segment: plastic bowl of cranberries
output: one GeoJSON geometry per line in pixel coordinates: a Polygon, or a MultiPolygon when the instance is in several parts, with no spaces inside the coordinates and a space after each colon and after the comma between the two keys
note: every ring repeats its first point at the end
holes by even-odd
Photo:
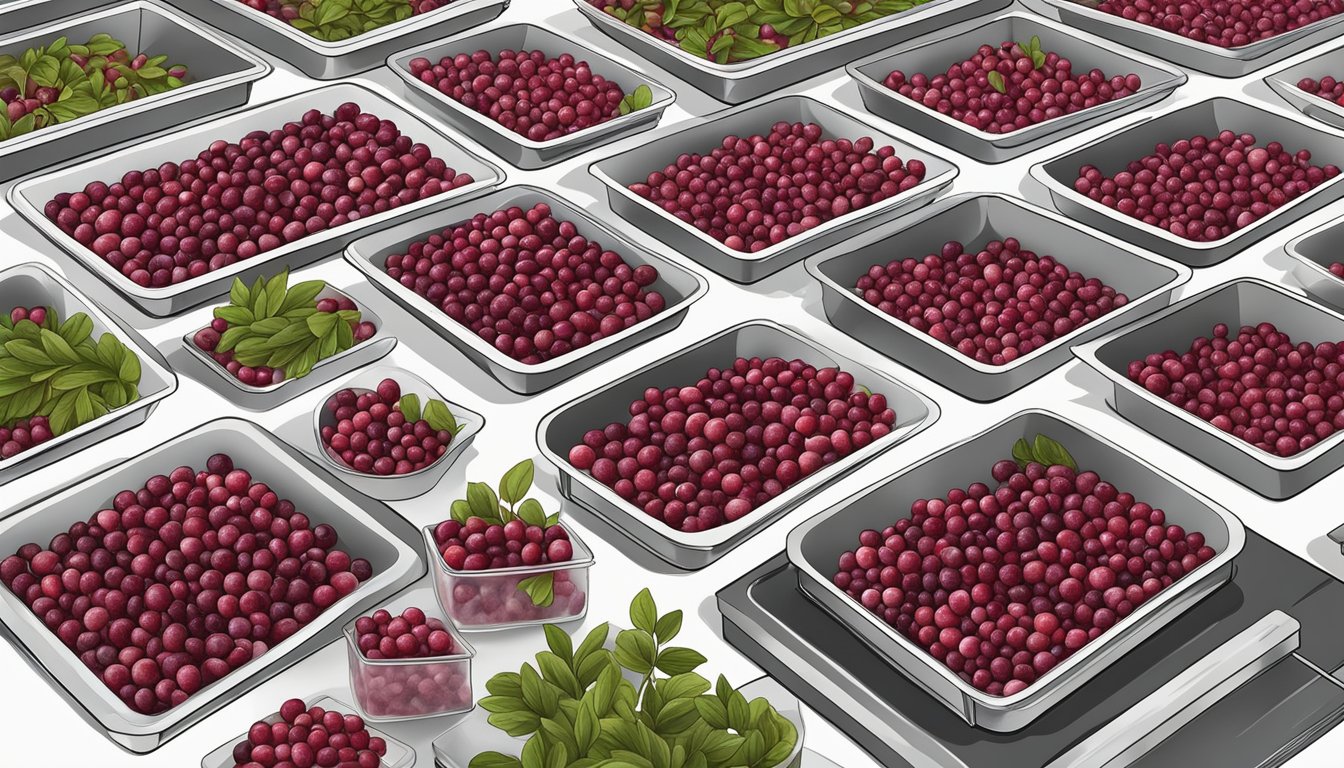
{"type": "Polygon", "coordinates": [[[405,82],[406,92],[427,108],[441,114],[513,165],[528,169],[546,166],[593,148],[597,142],[612,142],[655,124],[677,97],[668,88],[574,40],[530,24],[516,24],[427,45],[396,54],[388,62],[390,69],[405,82]],[[647,101],[634,93],[642,85],[649,91],[647,101]]]}
{"type": "Polygon", "coordinates": [[[362,768],[411,768],[415,763],[415,752],[410,746],[366,725],[365,718],[355,714],[352,706],[325,696],[311,700],[311,705],[302,699],[291,699],[281,704],[279,711],[253,724],[248,731],[225,743],[202,759],[201,768],[252,768],[256,766],[346,766],[362,768]]]}
{"type": "Polygon", "coordinates": [[[431,126],[430,118],[364,87],[342,83],[284,98],[17,183],[8,194],[13,206],[48,237],[137,306],[155,317],[175,314],[226,293],[235,276],[249,281],[285,266],[293,268],[338,251],[358,233],[366,233],[479,192],[503,179],[502,171],[464,149],[431,126]],[[232,169],[226,184],[218,168],[232,169]]]}
{"type": "Polygon", "coordinates": [[[590,170],[606,186],[612,210],[635,226],[702,265],[738,282],[755,282],[823,248],[846,240],[854,231],[885,221],[928,203],[948,186],[959,171],[950,162],[919,150],[828,105],[804,96],[787,96],[713,115],[690,126],[662,130],[638,147],[595,162],[590,170]],[[806,178],[802,186],[768,170],[786,156],[806,178]],[[764,181],[752,177],[752,168],[766,168],[764,181]]]}
{"type": "Polygon", "coordinates": [[[404,369],[377,365],[345,379],[325,397],[314,413],[314,429],[318,456],[348,485],[367,495],[386,500],[400,500],[418,497],[432,490],[485,424],[485,417],[448,400],[426,381],[404,369]],[[411,415],[418,416],[407,430],[407,395],[411,395],[411,415]]]}
{"type": "Polygon", "coordinates": [[[473,708],[471,666],[475,651],[438,611],[411,606],[401,610],[380,609],[349,623],[345,630],[350,668],[351,687],[358,705],[366,718],[375,722],[415,719],[464,712],[473,708]]]}
{"type": "Polygon", "coordinates": [[[1231,513],[1129,452],[1098,437],[1097,432],[1040,409],[1016,415],[866,489],[805,521],[789,534],[787,551],[803,592],[863,638],[900,671],[969,723],[998,733],[1020,730],[1229,580],[1245,539],[1243,525],[1231,513]]]}
{"type": "Polygon", "coordinates": [[[1344,392],[1332,372],[1344,362],[1344,316],[1266,281],[1247,278],[1228,282],[1186,299],[1142,321],[1075,348],[1075,354],[1111,381],[1110,400],[1118,413],[1164,441],[1272,500],[1292,497],[1344,465],[1344,392]]]}
{"type": "Polygon", "coordinates": [[[846,66],[846,70],[859,86],[866,109],[984,162],[1002,162],[1055,141],[1065,128],[1077,130],[1162,100],[1189,78],[1179,69],[1136,51],[1119,50],[1112,44],[1034,15],[1013,11],[974,29],[955,34],[935,33],[846,66]],[[997,74],[997,86],[989,81],[991,66],[997,74]],[[1032,40],[1040,44],[1033,52],[1032,40]]]}
{"type": "Polygon", "coordinates": [[[1166,305],[1174,289],[1191,279],[1191,269],[1072,223],[1058,214],[1007,195],[971,193],[936,201],[918,223],[878,227],[809,259],[805,268],[822,286],[822,306],[831,324],[867,345],[972,399],[984,401],[1002,398],[1072,358],[1070,346],[1096,337],[1115,324],[1150,313],[1166,305]]]}
{"type": "Polygon", "coordinates": [[[1064,214],[1120,238],[1190,266],[1201,267],[1219,263],[1288,224],[1344,195],[1344,181],[1339,172],[1344,162],[1344,137],[1318,130],[1298,119],[1228,98],[1218,97],[1174,109],[1131,125],[1062,156],[1033,166],[1030,174],[1048,189],[1057,208],[1064,214]]]}
{"type": "Polygon", "coordinates": [[[12,638],[77,709],[81,709],[107,736],[132,752],[148,752],[275,674],[306,653],[339,638],[343,624],[425,574],[418,550],[405,544],[416,535],[414,528],[385,509],[327,479],[315,466],[254,423],[221,418],[172,439],[0,521],[0,579],[0,616],[12,638]]]}
{"type": "Polygon", "coordinates": [[[375,285],[509,389],[529,395],[573,378],[577,374],[677,326],[692,303],[707,293],[708,283],[701,276],[630,241],[574,204],[536,187],[516,186],[356,241],[346,249],[346,258],[375,285]],[[514,247],[514,240],[527,258],[510,264],[494,255],[501,249],[514,247]],[[531,282],[514,297],[504,288],[526,276],[531,282]],[[471,239],[482,238],[479,249],[471,239]]]}
{"type": "Polygon", "coordinates": [[[1265,83],[1283,99],[1306,115],[1338,129],[1344,129],[1344,43],[1337,43],[1307,60],[1275,72],[1265,78],[1265,83]]]}
{"type": "Polygon", "coordinates": [[[537,430],[542,454],[559,469],[563,495],[637,543],[677,567],[690,570],[705,567],[834,480],[858,468],[931,424],[939,416],[936,403],[871,368],[828,352],[796,332],[769,321],[755,320],[727,329],[547,414],[537,430]],[[738,392],[735,404],[722,395],[738,392]]]}

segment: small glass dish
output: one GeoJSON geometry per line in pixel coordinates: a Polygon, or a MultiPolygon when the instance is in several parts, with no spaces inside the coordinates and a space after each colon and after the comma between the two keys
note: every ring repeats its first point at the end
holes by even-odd
{"type": "Polygon", "coordinates": [[[369,659],[359,649],[354,628],[357,619],[348,623],[344,629],[349,661],[350,683],[357,705],[368,722],[386,722],[418,719],[470,711],[474,705],[471,674],[471,663],[477,651],[464,640],[451,621],[436,612],[425,611],[427,616],[441,620],[453,640],[455,651],[450,654],[432,657],[389,659],[369,659]]]}

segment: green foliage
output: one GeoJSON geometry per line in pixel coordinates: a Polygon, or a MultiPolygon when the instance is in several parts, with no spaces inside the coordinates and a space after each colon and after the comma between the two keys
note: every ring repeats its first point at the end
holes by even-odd
{"type": "Polygon", "coordinates": [[[618,108],[619,114],[623,115],[646,108],[652,104],[653,98],[652,91],[647,85],[641,84],[633,91],[625,96],[621,101],[618,108]]]}
{"type": "Polygon", "coordinates": [[[359,310],[342,310],[335,312],[319,312],[315,305],[317,296],[327,285],[317,279],[288,286],[288,270],[268,279],[260,276],[250,289],[236,277],[230,291],[230,304],[214,309],[214,317],[226,320],[230,327],[222,334],[215,351],[222,353],[233,351],[234,357],[242,366],[265,366],[284,370],[286,378],[294,379],[307,375],[319,361],[348,350],[355,345],[354,328],[361,320],[359,310]]]}
{"type": "Polygon", "coordinates": [[[286,2],[286,5],[297,6],[298,17],[290,21],[292,26],[322,41],[333,42],[350,39],[387,25],[410,18],[414,14],[410,0],[304,0],[300,2],[286,2]]]}
{"type": "Polygon", "coordinates": [[[1062,465],[1068,467],[1076,472],[1079,468],[1074,459],[1062,445],[1050,438],[1038,434],[1030,444],[1025,438],[1018,440],[1014,445],[1012,451],[1013,459],[1024,468],[1031,463],[1037,463],[1045,466],[1062,465]]]}

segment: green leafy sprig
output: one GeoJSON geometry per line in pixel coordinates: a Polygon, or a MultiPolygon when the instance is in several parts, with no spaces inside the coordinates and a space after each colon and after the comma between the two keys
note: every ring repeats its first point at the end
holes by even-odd
{"type": "Polygon", "coordinates": [[[620,115],[624,115],[649,107],[653,101],[653,95],[651,90],[648,85],[642,84],[629,94],[626,94],[619,104],[618,109],[620,115]]]}
{"type": "Polygon", "coordinates": [[[1047,467],[1055,465],[1062,465],[1068,467],[1076,472],[1079,467],[1071,455],[1061,444],[1046,436],[1038,434],[1031,443],[1024,438],[1020,439],[1014,444],[1012,451],[1013,459],[1024,468],[1031,463],[1037,463],[1047,467]]]}
{"type": "Polygon", "coordinates": [[[296,3],[291,0],[285,4],[297,8],[298,16],[289,22],[292,26],[320,40],[334,42],[353,38],[382,27],[411,17],[415,11],[410,0],[305,0],[296,3]]]}
{"type": "Polygon", "coordinates": [[[417,395],[408,393],[401,396],[397,403],[397,407],[409,423],[413,424],[423,418],[434,431],[446,431],[455,436],[460,432],[464,425],[459,425],[445,402],[435,399],[430,399],[422,406],[417,395]]]}
{"type": "Polygon", "coordinates": [[[776,768],[792,754],[799,738],[797,728],[762,697],[750,701],[721,675],[714,686],[696,671],[707,659],[694,649],[668,645],[681,630],[683,615],[679,609],[660,616],[648,588],[636,595],[629,611],[633,629],[617,632],[613,650],[606,648],[611,629],[607,623],[593,629],[576,648],[570,636],[554,625],[544,626],[549,650],[537,654],[535,666],[526,662],[518,673],[508,672],[495,675],[485,684],[490,695],[479,701],[491,725],[525,741],[518,757],[491,751],[473,756],[468,768],[776,768]]]}

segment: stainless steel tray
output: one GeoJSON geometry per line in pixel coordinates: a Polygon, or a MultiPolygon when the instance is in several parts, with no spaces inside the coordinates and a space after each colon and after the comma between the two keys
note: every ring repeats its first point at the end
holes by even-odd
{"type": "Polygon", "coordinates": [[[638,246],[571,202],[533,186],[513,186],[449,210],[422,216],[372,236],[360,238],[346,248],[345,258],[371,280],[373,284],[510,390],[524,394],[532,394],[556,385],[627,350],[678,326],[689,307],[709,290],[704,278],[662,255],[638,246]],[[656,286],[667,299],[664,311],[618,334],[536,365],[523,364],[482,340],[466,326],[449,318],[437,306],[390,278],[381,266],[388,255],[405,252],[406,245],[468,220],[477,214],[515,206],[526,208],[541,202],[548,204],[557,218],[577,223],[581,234],[606,244],[633,266],[650,264],[660,272],[656,286]]]}
{"type": "Polygon", "coordinates": [[[538,426],[538,445],[544,457],[557,467],[560,491],[567,498],[594,513],[636,543],[675,566],[684,570],[702,569],[832,482],[851,472],[931,425],[939,416],[939,407],[931,399],[890,377],[868,367],[829,352],[797,332],[767,320],[753,320],[730,328],[564,405],[547,415],[538,426]],[[646,388],[689,385],[711,367],[729,365],[737,356],[799,358],[814,366],[838,366],[854,375],[856,383],[885,396],[898,417],[891,434],[800,480],[775,498],[741,518],[706,531],[688,534],[652,518],[586,473],[578,470],[567,462],[568,449],[579,442],[586,430],[628,419],[627,404],[641,397],[646,388]]]}
{"type": "Polygon", "coordinates": [[[380,66],[393,52],[409,46],[417,45],[485,23],[499,16],[509,6],[509,0],[455,0],[431,12],[414,16],[347,40],[327,43],[295,28],[286,22],[250,8],[239,0],[167,0],[185,12],[287,62],[310,77],[320,80],[340,79],[380,66]]]}
{"type": "Polygon", "coordinates": [[[156,349],[150,345],[136,332],[79,292],[66,280],[47,267],[35,262],[28,262],[3,270],[0,276],[0,313],[17,306],[46,306],[54,308],[62,319],[81,311],[92,320],[94,337],[110,332],[135,353],[141,363],[140,397],[136,401],[5,460],[0,461],[0,484],[7,483],[49,464],[95,445],[114,435],[142,424],[162,400],[175,392],[178,382],[176,375],[169,370],[156,349]]]}
{"type": "Polygon", "coordinates": [[[1027,410],[876,483],[801,524],[788,535],[787,558],[796,569],[800,589],[881,654],[886,661],[971,725],[997,733],[1022,729],[1107,667],[1232,578],[1233,562],[1245,543],[1245,532],[1239,520],[1228,511],[1128,451],[1073,423],[1044,410],[1027,410]],[[1217,555],[1149,600],[1102,635],[1063,661],[1023,691],[1009,696],[994,697],[967,684],[947,667],[834,585],[832,577],[839,554],[854,547],[861,529],[881,529],[908,515],[910,501],[979,481],[991,482],[989,470],[995,461],[1009,457],[1015,440],[1045,434],[1064,445],[1082,468],[1097,468],[1108,482],[1167,512],[1169,522],[1204,533],[1217,555]]]}
{"type": "MultiPolygon", "coordinates": [[[[358,234],[365,234],[424,212],[445,208],[454,202],[481,193],[504,179],[503,170],[472,154],[435,127],[428,115],[395,103],[390,96],[361,85],[342,82],[277,100],[120,150],[57,171],[26,178],[10,188],[7,199],[12,207],[59,247],[142,310],[156,317],[176,314],[226,293],[235,276],[249,283],[259,275],[278,271],[283,266],[294,268],[338,251],[358,234]],[[329,112],[346,101],[358,102],[363,109],[395,122],[409,136],[425,145],[460,173],[471,173],[474,183],[311,235],[198,278],[162,288],[140,287],[64,232],[44,216],[44,205],[58,193],[75,191],[94,180],[116,180],[127,172],[193,157],[215,138],[236,141],[252,130],[280,128],[287,121],[297,120],[308,108],[329,112]]],[[[237,0],[224,0],[248,11],[237,0]]]]}
{"type": "Polygon", "coordinates": [[[1237,48],[1225,48],[1193,40],[1089,7],[1096,4],[1067,0],[1021,0],[1022,4],[1034,12],[1068,25],[1153,54],[1173,63],[1219,77],[1235,78],[1274,64],[1340,34],[1337,24],[1344,21],[1344,15],[1337,15],[1299,29],[1237,48]]]}
{"type": "MultiPolygon", "coordinates": [[[[357,344],[344,351],[318,361],[308,375],[294,379],[286,378],[266,386],[249,385],[230,374],[207,353],[195,345],[193,337],[203,326],[194,329],[183,336],[182,341],[186,350],[209,374],[207,384],[238,406],[247,410],[260,411],[269,410],[301,394],[323,385],[338,377],[383,358],[397,345],[397,338],[389,335],[383,322],[377,315],[357,302],[362,321],[373,322],[378,330],[373,337],[357,344]]],[[[346,293],[329,285],[318,294],[318,299],[342,297],[354,300],[346,293]]]]}
{"type": "Polygon", "coordinates": [[[949,186],[958,173],[957,167],[945,159],[919,149],[836,108],[805,96],[784,96],[749,106],[735,108],[655,132],[641,146],[598,161],[589,166],[592,173],[606,186],[610,205],[615,213],[678,252],[738,283],[756,282],[828,246],[840,243],[864,230],[928,203],[949,186]],[[892,145],[902,160],[919,159],[927,165],[925,179],[916,187],[866,207],[852,211],[755,253],[735,251],[627,189],[629,184],[645,182],[650,172],[659,171],[683,153],[706,153],[719,146],[726,135],[763,135],[778,121],[817,123],[827,137],[855,139],[871,137],[877,146],[892,145]]]}
{"type": "Polygon", "coordinates": [[[534,169],[552,164],[655,125],[676,97],[674,92],[652,79],[571,39],[534,25],[524,23],[497,28],[440,41],[391,55],[387,65],[404,83],[405,91],[413,102],[444,117],[455,126],[508,162],[521,168],[534,169]],[[547,141],[535,141],[506,128],[494,120],[445,95],[412,75],[408,63],[419,56],[436,63],[444,57],[486,49],[495,55],[502,50],[541,50],[551,57],[570,52],[577,60],[589,62],[594,73],[619,84],[627,94],[640,85],[647,85],[653,94],[653,101],[648,107],[568,135],[547,141]]]}
{"type": "MultiPolygon", "coordinates": [[[[126,44],[133,53],[167,54],[171,61],[188,67],[188,82],[175,90],[102,110],[69,123],[58,124],[0,143],[0,182],[41,169],[58,165],[73,157],[247,103],[253,83],[273,70],[268,63],[169,8],[143,0],[136,1],[65,19],[38,29],[27,29],[0,39],[0,52],[18,55],[31,47],[47,45],[58,37],[67,36],[72,43],[82,43],[94,34],[107,33],[126,44]]],[[[9,16],[0,4],[0,30],[22,29],[8,26],[9,16]]]]}
{"type": "Polygon", "coordinates": [[[805,269],[822,285],[822,305],[829,322],[865,344],[978,402],[998,399],[1039,378],[1071,358],[1070,346],[1100,336],[1108,327],[1149,314],[1168,304],[1173,290],[1191,279],[1191,269],[1153,254],[1135,250],[1100,233],[1079,227],[1057,214],[1007,195],[970,193],[934,202],[915,222],[903,222],[874,229],[807,260],[805,269]],[[982,363],[868,304],[854,289],[855,282],[872,266],[900,257],[922,258],[926,254],[939,252],[946,241],[958,240],[973,252],[990,240],[1017,237],[1026,249],[1057,258],[1070,269],[1101,280],[1129,297],[1129,303],[1001,367],[982,363]]]}
{"type": "Polygon", "coordinates": [[[407,370],[387,365],[379,365],[363,369],[335,384],[318,403],[313,415],[314,433],[311,451],[327,471],[349,486],[366,495],[383,500],[404,500],[421,496],[433,489],[485,425],[485,417],[454,402],[425,380],[407,370]],[[320,435],[327,400],[341,390],[348,388],[373,390],[386,377],[397,381],[403,393],[419,395],[422,407],[430,399],[441,400],[446,404],[461,428],[450,443],[444,455],[427,467],[407,474],[383,476],[357,472],[343,462],[322,443],[320,435]]]}
{"type": "Polygon", "coordinates": [[[59,18],[86,13],[105,6],[103,0],[0,0],[0,29],[16,31],[38,26],[59,18]]]}
{"type": "Polygon", "coordinates": [[[574,0],[579,10],[599,29],[646,60],[720,101],[738,104],[775,92],[898,42],[982,15],[1004,9],[1011,4],[1011,0],[935,0],[901,13],[750,61],[732,64],[718,64],[696,56],[612,17],[583,0],[574,0]]]}
{"type": "Polygon", "coordinates": [[[201,690],[179,706],[157,715],[143,715],[130,709],[43,625],[19,598],[6,589],[0,591],[0,631],[89,724],[123,748],[136,753],[150,752],[217,710],[339,636],[345,622],[387,599],[425,574],[415,529],[385,506],[326,481],[310,460],[282,444],[268,431],[249,421],[222,417],[176,437],[140,455],[61,490],[48,498],[16,507],[0,525],[0,551],[12,552],[29,541],[45,542],[63,530],[59,521],[83,519],[132,483],[180,465],[202,466],[209,454],[229,452],[241,467],[248,467],[315,520],[335,526],[344,547],[355,556],[367,558],[374,568],[374,576],[328,609],[316,620],[260,657],[201,690]]]}
{"type": "MultiPolygon", "coordinates": [[[[380,768],[412,768],[416,761],[416,756],[413,748],[370,725],[370,721],[365,717],[367,729],[371,735],[383,738],[386,744],[386,753],[380,762],[380,768]]],[[[205,756],[201,762],[201,768],[235,768],[232,752],[234,745],[248,738],[248,733],[244,731],[205,756]]],[[[326,696],[310,701],[304,700],[310,707],[317,706],[330,711],[336,711],[346,714],[359,714],[359,710],[355,707],[326,696]]],[[[279,722],[279,711],[263,719],[268,722],[279,722]]]]}
{"type": "Polygon", "coordinates": [[[1111,381],[1110,403],[1120,416],[1254,491],[1273,500],[1292,497],[1344,465],[1344,432],[1337,432],[1303,452],[1287,458],[1268,453],[1155,396],[1126,376],[1129,361],[1169,349],[1184,351],[1195,338],[1209,335],[1214,324],[1225,323],[1232,328],[1269,321],[1296,341],[1320,342],[1344,339],[1344,316],[1315,304],[1263,280],[1246,278],[1225,283],[1183,300],[1148,318],[1121,328],[1097,340],[1073,348],[1079,358],[1111,381]]]}
{"type": "Polygon", "coordinates": [[[1306,60],[1275,72],[1264,78],[1265,83],[1284,100],[1307,116],[1325,123],[1334,128],[1344,130],[1344,107],[1330,100],[1305,92],[1297,87],[1297,83],[1308,77],[1319,80],[1326,75],[1344,79],[1344,41],[1322,50],[1306,60]]]}
{"type": "Polygon", "coordinates": [[[1129,113],[1164,99],[1189,79],[1185,73],[1162,61],[1040,17],[1014,10],[969,30],[940,31],[847,65],[846,71],[857,83],[866,108],[872,113],[983,162],[1000,163],[1059,140],[1061,130],[1079,131],[1117,115],[1129,113]],[[1044,49],[1070,59],[1077,73],[1098,67],[1109,76],[1136,74],[1143,80],[1140,90],[1130,96],[1004,134],[989,134],[906,98],[882,83],[897,68],[909,75],[924,73],[931,77],[945,73],[951,64],[973,55],[981,44],[995,46],[1004,41],[1027,41],[1039,35],[1044,49]]]}
{"type": "Polygon", "coordinates": [[[1344,216],[1330,221],[1292,240],[1285,245],[1285,250],[1292,262],[1289,272],[1311,297],[1338,310],[1344,309],[1344,280],[1329,271],[1330,264],[1344,261],[1344,216]]]}
{"type": "Polygon", "coordinates": [[[1303,216],[1344,196],[1344,172],[1325,182],[1230,235],[1214,242],[1195,242],[1116,211],[1073,190],[1079,168],[1091,163],[1109,177],[1152,152],[1156,144],[1201,135],[1212,136],[1223,130],[1253,133],[1260,145],[1277,140],[1290,150],[1310,149],[1314,165],[1334,164],[1344,168],[1344,136],[1316,129],[1298,116],[1254,106],[1231,98],[1218,97],[1181,107],[1129,124],[1115,132],[1057,158],[1033,165],[1029,174],[1048,189],[1055,206],[1066,215],[1132,243],[1193,267],[1204,267],[1219,263],[1303,216]]]}

